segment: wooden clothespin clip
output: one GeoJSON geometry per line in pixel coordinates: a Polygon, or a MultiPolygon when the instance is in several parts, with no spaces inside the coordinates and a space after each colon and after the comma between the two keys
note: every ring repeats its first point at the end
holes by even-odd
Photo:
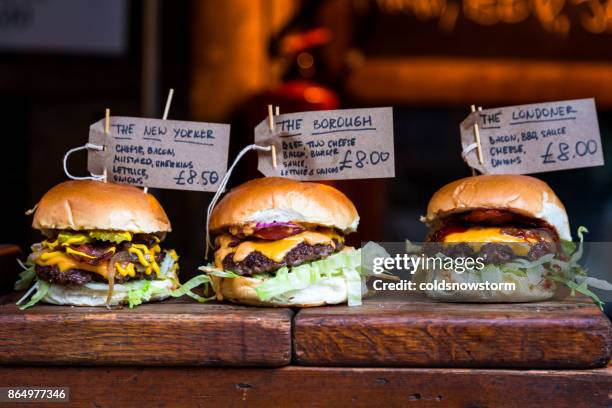
{"type": "MultiPolygon", "coordinates": [[[[482,149],[479,131],[478,123],[479,122],[475,121],[473,126],[474,128],[475,142],[477,145],[477,153],[479,162],[482,166],[483,162],[483,158],[482,149]]],[[[476,109],[475,105],[471,105],[471,112],[475,112],[477,110],[476,109]]],[[[482,107],[478,107],[478,111],[482,111],[482,107]]]]}
{"type": "Polygon", "coordinates": [[[105,119],[104,131],[107,136],[110,132],[110,110],[111,109],[107,108],[105,110],[105,119]]]}
{"type": "Polygon", "coordinates": [[[277,165],[276,150],[275,145],[271,145],[271,149],[272,159],[273,168],[277,169],[277,165]]]}
{"type": "Polygon", "coordinates": [[[167,119],[172,101],[174,90],[175,89],[171,88],[170,87],[166,102],[162,118],[162,120],[167,120],[167,119]]]}
{"type": "MultiPolygon", "coordinates": [[[[478,160],[481,165],[485,162],[483,160],[482,147],[480,137],[478,122],[476,119],[473,126],[474,130],[474,134],[477,151],[477,154],[478,160]]],[[[480,111],[483,109],[480,106],[476,109],[475,105],[471,104],[471,112],[475,112],[476,110],[480,111]]],[[[475,169],[473,167],[472,169],[472,175],[474,176],[477,174],[475,169]]]]}
{"type": "Polygon", "coordinates": [[[268,107],[268,118],[269,128],[271,132],[274,132],[275,128],[274,119],[273,105],[269,104],[268,107]]]}
{"type": "MultiPolygon", "coordinates": [[[[162,117],[162,120],[167,120],[172,101],[174,90],[173,88],[170,88],[168,94],[167,98],[162,117]]],[[[148,186],[145,185],[143,188],[143,193],[147,194],[148,192],[148,186]]]]}
{"type": "MultiPolygon", "coordinates": [[[[273,134],[275,132],[274,115],[273,109],[273,105],[269,104],[268,107],[268,121],[270,130],[273,134]]],[[[276,149],[274,144],[270,144],[270,149],[271,147],[272,161],[273,166],[276,170],[277,166],[276,149]]],[[[279,108],[277,105],[276,110],[276,115],[280,114],[279,113],[279,108]]]]}
{"type": "MultiPolygon", "coordinates": [[[[106,107],[105,112],[104,133],[109,136],[110,130],[110,109],[106,107]]],[[[103,182],[107,183],[107,176],[108,172],[106,167],[104,167],[103,172],[103,182]]]]}

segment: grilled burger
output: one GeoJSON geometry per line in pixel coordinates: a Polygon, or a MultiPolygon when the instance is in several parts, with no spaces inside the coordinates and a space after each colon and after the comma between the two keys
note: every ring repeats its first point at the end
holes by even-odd
{"type": "Polygon", "coordinates": [[[348,302],[359,303],[363,289],[360,271],[360,251],[345,245],[345,235],[356,230],[360,218],[352,202],[337,189],[323,184],[300,182],[278,177],[270,177],[252,180],[230,191],[213,210],[209,222],[209,227],[215,242],[214,265],[200,268],[209,274],[218,300],[227,300],[237,303],[262,306],[296,306],[301,307],[348,302]]]}
{"type": "Polygon", "coordinates": [[[178,284],[177,275],[178,271],[177,256],[173,250],[163,250],[160,243],[171,229],[170,223],[163,209],[155,197],[131,186],[93,181],[68,181],[55,186],[42,197],[36,208],[32,226],[41,231],[45,238],[42,242],[32,245],[32,251],[20,280],[16,285],[16,289],[25,289],[32,280],[37,281],[23,300],[36,290],[26,307],[40,301],[62,305],[89,306],[114,305],[128,303],[132,306],[147,301],[164,299],[178,284]]]}
{"type": "Polygon", "coordinates": [[[449,270],[426,271],[427,277],[420,279],[453,282],[476,282],[481,281],[512,282],[516,284],[516,290],[510,292],[498,291],[451,291],[433,290],[425,292],[431,297],[454,301],[533,301],[547,299],[553,296],[557,284],[549,277],[555,271],[548,261],[541,265],[537,265],[555,257],[564,258],[560,245],[561,241],[572,241],[566,210],[551,188],[545,182],[532,177],[517,175],[482,175],[462,179],[446,185],[434,194],[429,203],[424,221],[430,229],[423,251],[428,255],[441,254],[452,258],[463,257],[480,258],[484,266],[483,270],[460,274],[449,270]]]}

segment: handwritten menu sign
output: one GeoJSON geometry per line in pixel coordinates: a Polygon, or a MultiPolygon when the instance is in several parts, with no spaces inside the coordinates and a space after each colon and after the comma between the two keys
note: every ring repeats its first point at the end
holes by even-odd
{"type": "Polygon", "coordinates": [[[582,99],[548,103],[514,106],[472,112],[460,125],[462,145],[464,149],[476,142],[474,124],[478,125],[484,163],[480,164],[476,148],[465,155],[469,165],[483,173],[490,174],[504,174],[513,173],[524,174],[603,165],[604,161],[594,99],[582,99]]]}
{"type": "Polygon", "coordinates": [[[262,121],[255,129],[255,143],[264,146],[275,145],[277,153],[277,168],[272,167],[271,152],[259,152],[258,168],[265,176],[279,176],[301,180],[360,179],[395,177],[394,161],[393,108],[376,108],[369,109],[332,110],[295,113],[274,116],[274,132],[270,129],[268,120],[262,121]]]}
{"type": "Polygon", "coordinates": [[[226,173],[227,167],[230,125],[222,124],[125,117],[110,117],[109,134],[104,133],[104,119],[90,126],[89,143],[105,146],[104,151],[90,150],[88,154],[88,170],[95,174],[102,174],[106,167],[108,180],[112,182],[159,188],[204,191],[216,191],[221,180],[226,173]]]}

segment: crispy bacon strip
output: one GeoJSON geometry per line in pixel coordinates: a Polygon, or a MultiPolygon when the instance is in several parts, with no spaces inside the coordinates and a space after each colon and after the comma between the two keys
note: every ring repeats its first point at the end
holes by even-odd
{"type": "Polygon", "coordinates": [[[112,257],[114,253],[112,250],[113,246],[108,246],[106,245],[102,246],[90,243],[73,246],[70,247],[75,250],[86,254],[95,258],[92,258],[81,256],[74,254],[69,254],[80,262],[81,262],[96,266],[112,257]]]}

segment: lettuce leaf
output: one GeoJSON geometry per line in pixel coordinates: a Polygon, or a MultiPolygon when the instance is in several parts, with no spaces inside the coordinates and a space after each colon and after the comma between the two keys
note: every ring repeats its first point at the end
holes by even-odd
{"type": "Polygon", "coordinates": [[[362,279],[356,269],[351,268],[347,268],[343,270],[345,279],[347,284],[347,288],[348,306],[358,306],[362,304],[362,279]]]}
{"type": "Polygon", "coordinates": [[[177,298],[186,295],[201,303],[203,303],[214,298],[214,296],[206,298],[192,292],[194,288],[204,284],[205,286],[209,284],[210,280],[207,275],[198,275],[175,289],[155,287],[147,279],[142,286],[133,289],[128,292],[128,303],[130,308],[134,307],[150,300],[153,296],[158,295],[168,296],[177,298]]]}
{"type": "Polygon", "coordinates": [[[489,264],[484,267],[480,272],[483,281],[487,281],[493,283],[499,283],[503,282],[503,273],[501,269],[495,265],[489,264]]]}
{"type": "MultiPolygon", "coordinates": [[[[517,258],[503,265],[486,265],[481,271],[473,270],[465,272],[482,281],[497,281],[501,272],[503,281],[512,281],[512,275],[527,278],[530,284],[536,284],[546,278],[566,285],[574,296],[577,292],[589,297],[602,309],[604,304],[595,293],[590,290],[589,286],[604,290],[612,290],[612,284],[604,280],[587,277],[587,271],[579,263],[584,251],[584,234],[589,232],[586,227],[580,226],[577,230],[578,242],[566,241],[560,241],[561,253],[561,258],[554,254],[548,254],[534,261],[522,258],[517,258]]],[[[406,248],[409,253],[420,252],[421,248],[407,241],[406,248]]],[[[438,252],[437,257],[448,258],[443,254],[438,252]]]]}
{"type": "MultiPolygon", "coordinates": [[[[264,281],[255,290],[260,300],[264,301],[276,297],[280,297],[289,292],[303,289],[325,278],[332,277],[340,277],[344,279],[347,285],[349,305],[352,306],[361,304],[362,284],[362,277],[373,274],[370,270],[362,267],[362,249],[338,252],[324,259],[289,268],[283,267],[276,271],[275,275],[264,273],[253,276],[264,281]]],[[[236,278],[240,276],[231,271],[220,270],[211,265],[198,268],[207,275],[225,278],[236,278]]],[[[369,250],[377,250],[377,248],[370,246],[369,250]]]]}
{"type": "Polygon", "coordinates": [[[151,281],[145,280],[142,285],[136,287],[128,292],[128,304],[130,308],[132,308],[150,300],[153,296],[158,295],[177,297],[181,297],[186,295],[202,303],[214,298],[214,297],[205,298],[193,292],[192,289],[203,284],[207,285],[210,281],[207,275],[198,275],[175,289],[157,287],[151,284],[151,281]]]}
{"type": "Polygon", "coordinates": [[[31,264],[25,264],[17,258],[18,263],[23,270],[19,275],[19,279],[15,282],[14,287],[15,290],[24,290],[28,288],[35,279],[36,277],[35,269],[35,265],[31,264]]]}
{"type": "MultiPolygon", "coordinates": [[[[347,283],[349,303],[353,305],[361,304],[361,283],[362,279],[361,256],[361,249],[336,253],[324,259],[304,264],[291,268],[283,267],[276,271],[276,275],[266,274],[259,274],[258,278],[264,282],[255,289],[259,298],[264,301],[272,298],[281,296],[285,293],[303,289],[326,277],[338,276],[344,278],[347,283]]],[[[234,278],[240,276],[230,271],[222,271],[211,266],[206,266],[199,269],[210,275],[226,278],[234,278]]]]}
{"type": "Polygon", "coordinates": [[[576,251],[576,247],[575,243],[571,241],[561,240],[561,248],[566,257],[569,259],[574,252],[576,251]]]}
{"type": "Polygon", "coordinates": [[[206,274],[223,278],[237,278],[241,276],[231,271],[220,270],[211,265],[206,265],[208,266],[202,266],[198,268],[201,271],[205,272],[206,274]]]}
{"type": "Polygon", "coordinates": [[[210,284],[210,278],[206,275],[198,275],[183,284],[177,289],[170,292],[171,297],[180,297],[186,295],[201,303],[214,299],[215,297],[214,295],[210,297],[203,297],[191,291],[195,288],[203,284],[207,292],[210,284]]]}
{"type": "Polygon", "coordinates": [[[275,276],[266,280],[255,289],[258,296],[261,300],[267,300],[271,298],[280,296],[286,292],[304,289],[324,277],[339,276],[346,278],[348,293],[348,297],[353,305],[361,304],[361,249],[358,250],[339,252],[324,259],[300,265],[291,269],[284,267],[278,270],[275,276]],[[354,284],[358,278],[359,285],[354,284]]]}
{"type": "Polygon", "coordinates": [[[363,272],[369,275],[376,275],[373,271],[374,263],[375,258],[386,258],[390,257],[387,251],[380,245],[374,242],[369,241],[365,244],[361,250],[361,267],[363,268],[363,272]]]}
{"type": "Polygon", "coordinates": [[[179,267],[177,260],[172,257],[168,251],[172,251],[167,249],[165,257],[159,266],[160,271],[159,276],[161,278],[169,278],[173,280],[178,284],[178,279],[177,274],[179,267]]]}
{"type": "Polygon", "coordinates": [[[130,290],[128,293],[128,303],[130,309],[147,301],[153,296],[153,292],[151,288],[151,281],[145,280],[143,285],[139,288],[130,290]]]}
{"type": "Polygon", "coordinates": [[[263,272],[265,273],[257,273],[252,275],[253,278],[255,279],[262,280],[266,280],[271,278],[275,275],[268,273],[263,272]]]}
{"type": "Polygon", "coordinates": [[[600,289],[605,290],[612,290],[612,283],[609,282],[604,280],[592,277],[582,276],[578,276],[576,280],[580,283],[586,281],[587,285],[600,289]]]}
{"type": "Polygon", "coordinates": [[[321,275],[316,267],[312,268],[305,264],[292,268],[291,273],[288,268],[284,267],[278,270],[275,276],[265,281],[255,289],[259,299],[264,301],[282,294],[289,291],[303,289],[309,286],[321,278],[321,275]]]}
{"type": "Polygon", "coordinates": [[[19,307],[20,311],[26,309],[34,305],[44,298],[48,292],[50,288],[50,284],[42,280],[38,280],[26,293],[23,297],[16,302],[18,306],[29,297],[29,296],[35,289],[36,291],[32,296],[29,302],[24,305],[19,307]]]}
{"type": "Polygon", "coordinates": [[[579,266],[577,263],[581,258],[583,253],[584,235],[584,233],[588,233],[587,227],[581,226],[577,229],[577,234],[579,238],[579,241],[578,250],[572,254],[570,260],[570,264],[573,264],[579,266]]]}
{"type": "MultiPolygon", "coordinates": [[[[605,303],[593,292],[587,287],[590,285],[604,290],[608,290],[612,289],[612,284],[603,280],[587,277],[586,270],[577,262],[582,258],[584,247],[584,234],[589,232],[585,226],[580,226],[577,231],[579,242],[577,246],[573,243],[575,251],[570,254],[566,253],[571,258],[567,262],[553,258],[552,264],[559,268],[558,272],[554,272],[550,274],[549,278],[562,283],[566,285],[571,291],[572,297],[577,292],[589,297],[603,310],[605,303]]],[[[571,247],[565,241],[561,246],[571,247]]]]}
{"type": "Polygon", "coordinates": [[[588,284],[585,279],[582,283],[578,283],[573,280],[560,276],[550,276],[550,279],[565,284],[571,291],[571,295],[575,297],[575,292],[578,292],[584,295],[589,297],[603,310],[605,303],[599,299],[599,297],[588,288],[588,284]]]}

